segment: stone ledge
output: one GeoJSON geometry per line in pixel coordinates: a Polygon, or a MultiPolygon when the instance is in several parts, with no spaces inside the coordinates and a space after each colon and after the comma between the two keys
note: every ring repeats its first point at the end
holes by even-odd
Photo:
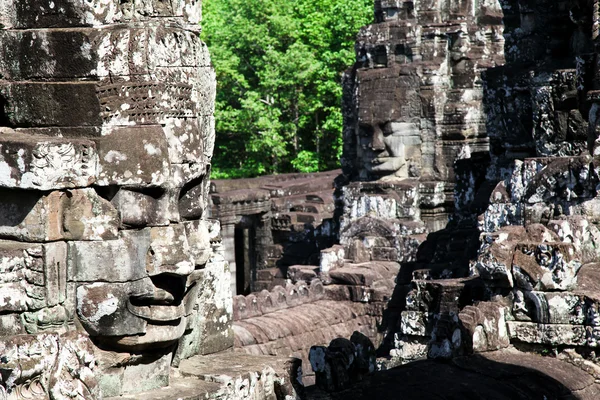
{"type": "Polygon", "coordinates": [[[298,373],[299,359],[265,356],[257,356],[241,353],[224,352],[207,356],[196,356],[182,361],[178,369],[173,368],[170,386],[145,392],[122,396],[105,398],[105,400],[125,400],[129,399],[162,400],[243,399],[269,400],[282,399],[295,393],[289,377],[298,373]]]}

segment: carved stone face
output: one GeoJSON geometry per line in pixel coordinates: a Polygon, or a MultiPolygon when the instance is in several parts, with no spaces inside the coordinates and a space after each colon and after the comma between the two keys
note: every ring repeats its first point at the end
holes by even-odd
{"type": "Polygon", "coordinates": [[[397,176],[400,172],[401,168],[406,164],[405,149],[401,135],[392,133],[389,123],[383,125],[379,124],[367,125],[361,125],[359,128],[360,141],[363,152],[363,161],[367,171],[378,176],[397,176]]]}
{"type": "Polygon", "coordinates": [[[199,275],[196,271],[204,266],[210,253],[208,234],[205,224],[199,220],[170,226],[146,228],[140,231],[122,232],[119,240],[102,243],[80,243],[76,249],[72,244],[69,253],[71,262],[74,267],[74,278],[82,282],[95,282],[79,284],[76,293],[78,317],[84,327],[90,334],[106,344],[129,349],[141,349],[148,345],[168,345],[179,339],[187,328],[186,321],[193,310],[199,275]],[[107,268],[99,269],[94,268],[95,264],[103,258],[109,261],[107,268]]]}
{"type": "Polygon", "coordinates": [[[359,114],[357,131],[357,153],[360,159],[359,164],[361,168],[360,174],[362,179],[377,179],[409,176],[409,159],[420,145],[420,133],[417,125],[412,122],[420,113],[420,101],[418,95],[418,81],[414,75],[401,75],[400,70],[396,68],[375,69],[359,70],[357,76],[359,89],[357,102],[359,114]]]}
{"type": "MultiPolygon", "coordinates": [[[[0,98],[2,123],[11,127],[0,131],[0,222],[0,238],[33,243],[20,246],[8,243],[2,249],[24,273],[0,280],[15,300],[0,306],[0,312],[24,313],[34,322],[23,328],[15,318],[12,334],[35,333],[53,324],[42,324],[39,319],[51,314],[50,320],[71,330],[77,318],[91,337],[111,347],[134,349],[172,343],[183,335],[197,298],[199,270],[208,262],[210,246],[204,214],[214,135],[214,75],[206,48],[195,31],[180,28],[187,19],[184,10],[174,8],[177,2],[157,11],[161,24],[122,24],[130,19],[143,18],[143,14],[127,14],[127,10],[99,15],[98,29],[81,20],[73,24],[81,30],[43,29],[43,39],[25,29],[5,31],[1,42],[15,60],[38,59],[32,69],[23,68],[7,59],[0,59],[0,98]],[[31,252],[41,266],[26,266],[22,252],[31,252]],[[51,246],[59,250],[54,263],[47,259],[51,246]],[[32,43],[30,48],[22,47],[23,42],[32,43]],[[178,21],[173,24],[166,23],[166,18],[178,21]],[[25,274],[37,277],[33,283],[25,274]]],[[[14,21],[33,28],[47,28],[36,21],[14,21]]],[[[51,26],[66,22],[58,18],[51,26]]],[[[8,324],[3,316],[0,329],[8,324]]]]}

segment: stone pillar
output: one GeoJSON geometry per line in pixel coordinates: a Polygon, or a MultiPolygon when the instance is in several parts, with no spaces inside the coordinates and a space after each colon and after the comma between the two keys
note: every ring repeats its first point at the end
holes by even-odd
{"type": "Polygon", "coordinates": [[[231,276],[231,291],[232,295],[237,294],[237,283],[236,274],[237,272],[235,256],[235,225],[238,218],[234,217],[232,218],[221,219],[221,233],[225,259],[228,262],[231,276]]]}

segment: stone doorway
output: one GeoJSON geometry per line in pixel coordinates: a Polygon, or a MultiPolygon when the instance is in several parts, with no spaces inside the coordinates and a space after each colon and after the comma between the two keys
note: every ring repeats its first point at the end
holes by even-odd
{"type": "Polygon", "coordinates": [[[256,268],[256,231],[257,219],[255,214],[248,216],[242,216],[240,222],[235,225],[234,241],[235,251],[236,275],[236,293],[246,295],[251,292],[251,283],[255,280],[256,268]]]}

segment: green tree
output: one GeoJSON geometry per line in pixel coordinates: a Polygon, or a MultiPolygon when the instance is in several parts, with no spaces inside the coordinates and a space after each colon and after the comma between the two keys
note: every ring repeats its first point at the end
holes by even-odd
{"type": "Polygon", "coordinates": [[[296,171],[309,172],[337,168],[341,149],[342,118],[341,113],[341,73],[354,62],[354,41],[360,27],[371,22],[373,13],[373,0],[204,0],[203,37],[208,46],[217,75],[216,129],[217,135],[213,165],[213,178],[242,177],[296,171]]]}

